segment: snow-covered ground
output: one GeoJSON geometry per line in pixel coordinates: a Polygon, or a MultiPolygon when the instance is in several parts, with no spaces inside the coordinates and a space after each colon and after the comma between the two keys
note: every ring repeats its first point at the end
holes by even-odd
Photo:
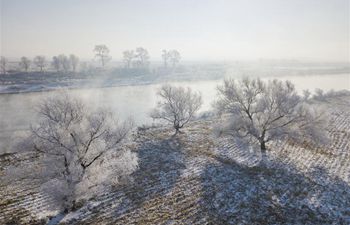
{"type": "MultiPolygon", "coordinates": [[[[313,149],[288,143],[270,143],[268,155],[269,161],[266,167],[254,167],[260,156],[256,150],[242,149],[228,138],[217,138],[211,130],[216,120],[209,119],[192,122],[181,135],[172,138],[173,130],[166,128],[139,129],[135,136],[135,143],[133,151],[137,152],[139,159],[139,169],[132,175],[133,179],[116,187],[112,191],[102,193],[97,197],[88,201],[86,205],[76,211],[62,216],[59,209],[52,202],[50,197],[38,192],[38,183],[34,180],[23,180],[8,184],[1,182],[0,195],[0,225],[12,220],[22,224],[46,223],[40,217],[58,215],[52,223],[73,224],[350,224],[350,97],[332,98],[323,103],[331,113],[331,123],[328,129],[331,137],[330,145],[323,149],[313,149]]],[[[16,158],[21,160],[16,166],[24,166],[35,161],[36,154],[27,153],[23,154],[1,156],[0,172],[14,162],[16,158]]]]}

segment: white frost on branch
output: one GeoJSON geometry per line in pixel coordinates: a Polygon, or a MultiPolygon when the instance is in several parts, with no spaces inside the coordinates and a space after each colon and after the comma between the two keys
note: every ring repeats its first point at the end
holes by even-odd
{"type": "Polygon", "coordinates": [[[306,141],[317,145],[326,143],[328,139],[326,130],[327,122],[323,111],[308,104],[306,99],[298,95],[292,83],[288,81],[284,82],[275,80],[264,82],[259,79],[253,79],[245,78],[239,81],[231,79],[225,80],[223,85],[219,86],[218,90],[220,98],[216,103],[216,108],[221,115],[224,115],[225,121],[219,129],[219,134],[231,135],[235,138],[239,138],[250,143],[258,143],[264,157],[266,150],[266,143],[275,140],[291,139],[300,142],[306,141]]]}
{"type": "Polygon", "coordinates": [[[64,92],[44,100],[38,107],[38,114],[40,122],[36,125],[32,126],[32,134],[29,139],[34,149],[41,155],[39,164],[34,165],[35,168],[28,168],[28,173],[37,174],[37,179],[41,179],[42,186],[42,190],[46,191],[63,205],[66,210],[70,210],[74,208],[77,200],[90,197],[99,189],[113,185],[119,182],[119,180],[131,174],[138,166],[138,157],[123,145],[123,141],[127,138],[133,124],[129,121],[120,123],[116,120],[111,112],[105,109],[90,112],[86,106],[78,99],[74,98],[64,92]]]}
{"type": "Polygon", "coordinates": [[[161,99],[157,104],[157,108],[152,111],[150,115],[153,119],[158,119],[166,121],[172,124],[174,129],[176,130],[176,134],[191,120],[194,118],[195,114],[200,108],[202,104],[202,99],[200,93],[191,92],[193,91],[190,88],[176,87],[169,85],[163,85],[159,90],[157,94],[161,99]]]}

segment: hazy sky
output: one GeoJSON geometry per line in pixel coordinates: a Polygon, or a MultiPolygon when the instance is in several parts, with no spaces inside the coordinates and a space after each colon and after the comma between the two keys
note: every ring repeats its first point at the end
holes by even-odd
{"type": "Polygon", "coordinates": [[[89,59],[93,57],[92,50],[95,44],[105,43],[110,49],[113,59],[117,60],[121,59],[122,51],[140,46],[147,48],[153,60],[160,60],[161,49],[178,49],[181,53],[183,59],[192,60],[228,60],[270,58],[327,60],[328,61],[349,61],[349,9],[349,0],[234,0],[125,0],[1,0],[1,55],[9,57],[20,57],[24,55],[31,57],[40,54],[50,57],[62,53],[68,54],[73,53],[83,58],[89,59]]]}

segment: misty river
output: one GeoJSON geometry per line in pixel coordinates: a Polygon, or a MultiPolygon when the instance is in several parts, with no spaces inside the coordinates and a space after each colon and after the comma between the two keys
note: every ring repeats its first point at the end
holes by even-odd
{"type": "MultiPolygon", "coordinates": [[[[130,86],[123,86],[104,88],[76,89],[68,90],[72,95],[81,97],[88,107],[94,108],[99,106],[108,107],[121,119],[132,118],[136,125],[151,124],[152,120],[149,116],[150,110],[156,105],[157,99],[156,95],[157,89],[162,84],[154,84],[150,85],[130,86]]],[[[9,150],[15,139],[20,137],[24,130],[28,130],[30,124],[36,120],[35,115],[35,105],[42,99],[57,92],[51,91],[49,92],[41,92],[10,94],[0,94],[0,153],[9,150]]],[[[337,90],[345,89],[350,90],[350,74],[338,74],[336,75],[289,76],[284,76],[279,79],[292,81],[295,85],[297,90],[301,91],[305,89],[312,91],[317,88],[327,91],[332,89],[337,90]]],[[[213,102],[217,95],[216,88],[223,80],[211,80],[209,81],[199,81],[173,82],[170,84],[179,85],[192,88],[195,91],[201,92],[203,100],[203,105],[200,112],[210,110],[213,102]]],[[[267,77],[261,79],[268,80],[276,77],[267,77]]]]}

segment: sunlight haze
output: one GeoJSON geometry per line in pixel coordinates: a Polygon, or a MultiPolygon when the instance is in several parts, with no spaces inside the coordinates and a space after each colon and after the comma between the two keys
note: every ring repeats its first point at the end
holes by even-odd
{"type": "Polygon", "coordinates": [[[84,59],[91,59],[93,55],[93,47],[97,44],[106,44],[110,49],[113,60],[121,60],[123,51],[141,46],[145,48],[150,52],[151,60],[160,60],[161,49],[176,49],[180,51],[184,60],[214,60],[267,59],[293,59],[349,62],[349,0],[343,0],[295,0],[281,1],[277,0],[257,1],[208,1],[181,0],[173,1],[156,0],[144,1],[139,0],[125,1],[70,0],[52,1],[38,0],[32,1],[10,0],[1,0],[1,54],[10,58],[18,58],[24,55],[31,57],[38,55],[50,56],[63,53],[68,54],[73,53],[84,59]]]}

